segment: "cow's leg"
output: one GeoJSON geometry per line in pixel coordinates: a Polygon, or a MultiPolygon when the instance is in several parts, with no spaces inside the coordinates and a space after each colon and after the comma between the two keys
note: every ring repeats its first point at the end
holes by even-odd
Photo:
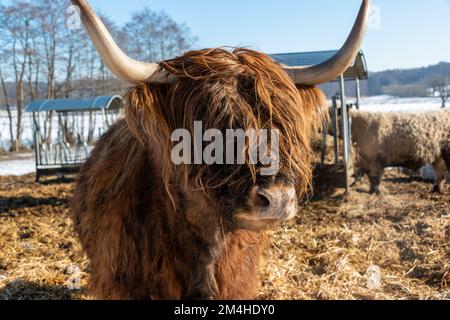
{"type": "Polygon", "coordinates": [[[381,194],[380,187],[382,176],[382,174],[379,175],[369,176],[370,185],[370,189],[369,193],[372,194],[381,194]]]}
{"type": "Polygon", "coordinates": [[[375,161],[377,162],[373,162],[368,170],[368,175],[370,183],[370,194],[381,194],[380,187],[384,171],[383,167],[379,161],[375,161]]]}
{"type": "Polygon", "coordinates": [[[433,163],[433,167],[435,172],[436,177],[435,182],[433,188],[433,192],[436,193],[441,193],[441,187],[446,175],[446,163],[442,157],[440,157],[433,163]]]}

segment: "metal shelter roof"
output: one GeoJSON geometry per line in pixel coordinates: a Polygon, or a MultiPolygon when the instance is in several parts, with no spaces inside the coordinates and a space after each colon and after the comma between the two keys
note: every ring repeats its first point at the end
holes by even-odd
{"type": "MultiPolygon", "coordinates": [[[[326,61],[335,55],[339,51],[335,50],[331,50],[329,51],[306,52],[292,53],[272,54],[271,57],[276,61],[284,65],[294,67],[305,67],[314,65],[319,64],[326,61]]],[[[368,79],[368,70],[363,51],[361,49],[357,56],[353,65],[348,68],[344,74],[344,78],[347,80],[354,80],[357,78],[360,80],[364,80],[368,79]]]]}
{"type": "Polygon", "coordinates": [[[25,110],[27,112],[33,112],[54,111],[59,112],[96,111],[104,109],[117,110],[121,108],[123,104],[122,96],[114,95],[116,96],[101,96],[92,98],[82,99],[65,99],[43,100],[38,100],[34,101],[27,106],[25,110]]]}

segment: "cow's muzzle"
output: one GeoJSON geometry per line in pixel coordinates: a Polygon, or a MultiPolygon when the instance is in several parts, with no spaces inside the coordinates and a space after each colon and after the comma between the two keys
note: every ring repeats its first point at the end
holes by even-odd
{"type": "Polygon", "coordinates": [[[235,216],[240,227],[255,230],[266,229],[278,223],[294,218],[298,210],[298,201],[295,189],[293,185],[280,184],[265,188],[256,186],[251,189],[248,202],[249,212],[241,213],[235,216]]]}

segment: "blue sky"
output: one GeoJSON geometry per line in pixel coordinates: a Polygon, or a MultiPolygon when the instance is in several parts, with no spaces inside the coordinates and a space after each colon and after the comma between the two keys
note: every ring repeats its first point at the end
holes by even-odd
{"type": "MultiPolygon", "coordinates": [[[[230,0],[223,1],[205,0],[129,0],[120,1],[91,0],[91,4],[113,19],[119,26],[130,18],[130,13],[146,6],[156,11],[163,10],[173,17],[177,21],[186,23],[190,28],[193,35],[198,37],[197,47],[201,48],[223,46],[248,46],[269,53],[323,50],[339,48],[348,35],[360,5],[360,0],[230,0]]],[[[376,71],[394,68],[405,68],[425,66],[443,61],[450,61],[450,0],[374,0],[373,2],[380,10],[380,20],[376,20],[377,14],[372,15],[374,28],[370,29],[363,47],[370,70],[376,71]]]]}

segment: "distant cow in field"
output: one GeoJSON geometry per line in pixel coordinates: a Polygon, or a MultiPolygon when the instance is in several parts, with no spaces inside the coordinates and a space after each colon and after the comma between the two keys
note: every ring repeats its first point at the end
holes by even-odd
{"type": "Polygon", "coordinates": [[[116,45],[101,21],[84,0],[73,1],[80,8],[82,20],[103,60],[117,76],[133,84],[127,96],[125,120],[119,121],[100,140],[80,174],[72,204],[75,229],[90,260],[90,291],[95,297],[109,299],[236,299],[255,298],[257,294],[259,256],[264,249],[264,230],[296,215],[298,198],[306,193],[311,182],[311,151],[309,142],[314,129],[322,123],[320,113],[326,103],[321,91],[312,86],[335,79],[353,62],[363,40],[370,1],[364,0],[358,18],[347,42],[335,57],[320,65],[303,68],[284,68],[264,54],[246,49],[225,50],[212,49],[189,52],[180,57],[157,64],[135,61],[124,54],[116,45]],[[194,164],[175,165],[171,160],[171,133],[180,128],[193,134],[194,122],[202,121],[204,130],[213,129],[223,132],[229,129],[277,129],[279,133],[279,169],[276,175],[261,176],[262,165],[252,163],[219,165],[194,164]]]}
{"type": "Polygon", "coordinates": [[[402,167],[414,170],[418,170],[431,163],[434,169],[435,179],[433,192],[441,192],[441,184],[445,179],[447,170],[450,164],[450,111],[444,110],[435,112],[413,113],[398,112],[390,113],[352,112],[352,138],[356,151],[356,160],[355,171],[368,175],[370,182],[370,193],[378,193],[385,167],[402,167]]]}

